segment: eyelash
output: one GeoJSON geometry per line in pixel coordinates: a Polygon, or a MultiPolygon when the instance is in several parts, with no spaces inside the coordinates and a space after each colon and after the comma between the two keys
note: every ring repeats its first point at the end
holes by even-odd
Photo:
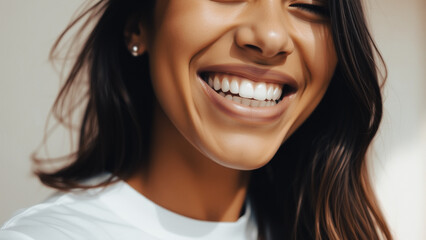
{"type": "Polygon", "coordinates": [[[328,17],[330,15],[329,11],[327,7],[317,5],[309,4],[296,3],[291,5],[291,7],[293,7],[298,8],[311,13],[319,15],[328,17]]]}

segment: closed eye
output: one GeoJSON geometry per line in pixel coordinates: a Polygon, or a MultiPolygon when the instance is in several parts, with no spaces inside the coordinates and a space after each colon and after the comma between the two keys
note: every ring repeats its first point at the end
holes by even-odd
{"type": "Polygon", "coordinates": [[[297,3],[293,3],[295,4],[291,4],[290,6],[307,12],[325,17],[329,17],[330,15],[329,11],[327,7],[318,5],[311,4],[297,3]]]}

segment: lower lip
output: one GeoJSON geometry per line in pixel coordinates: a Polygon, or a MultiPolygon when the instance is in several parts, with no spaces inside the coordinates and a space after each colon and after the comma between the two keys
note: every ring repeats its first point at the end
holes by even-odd
{"type": "Polygon", "coordinates": [[[245,121],[263,123],[268,122],[272,122],[280,118],[287,108],[294,94],[285,97],[277,104],[273,106],[261,107],[252,107],[236,103],[221,96],[215,91],[204,81],[199,77],[198,78],[204,91],[214,105],[226,114],[234,118],[245,121]]]}

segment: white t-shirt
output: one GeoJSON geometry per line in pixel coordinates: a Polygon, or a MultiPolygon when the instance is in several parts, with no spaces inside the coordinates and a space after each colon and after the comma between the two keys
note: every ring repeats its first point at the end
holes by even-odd
{"type": "Polygon", "coordinates": [[[0,231],[0,240],[66,240],[71,239],[110,240],[114,239],[127,240],[192,240],[196,239],[217,240],[257,240],[257,228],[249,206],[237,222],[213,222],[196,220],[177,214],[157,205],[136,191],[122,180],[105,188],[99,188],[75,192],[57,194],[43,203],[31,207],[18,213],[3,225],[0,231]]]}

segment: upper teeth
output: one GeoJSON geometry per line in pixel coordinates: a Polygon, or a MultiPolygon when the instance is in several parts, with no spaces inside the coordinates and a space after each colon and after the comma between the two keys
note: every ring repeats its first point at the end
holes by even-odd
{"type": "Polygon", "coordinates": [[[229,91],[234,94],[238,94],[240,97],[247,98],[251,98],[262,101],[267,100],[279,100],[281,96],[282,92],[282,86],[277,84],[268,83],[262,82],[255,82],[244,78],[222,74],[209,74],[208,79],[208,84],[217,91],[220,90],[225,93],[229,91]]]}

